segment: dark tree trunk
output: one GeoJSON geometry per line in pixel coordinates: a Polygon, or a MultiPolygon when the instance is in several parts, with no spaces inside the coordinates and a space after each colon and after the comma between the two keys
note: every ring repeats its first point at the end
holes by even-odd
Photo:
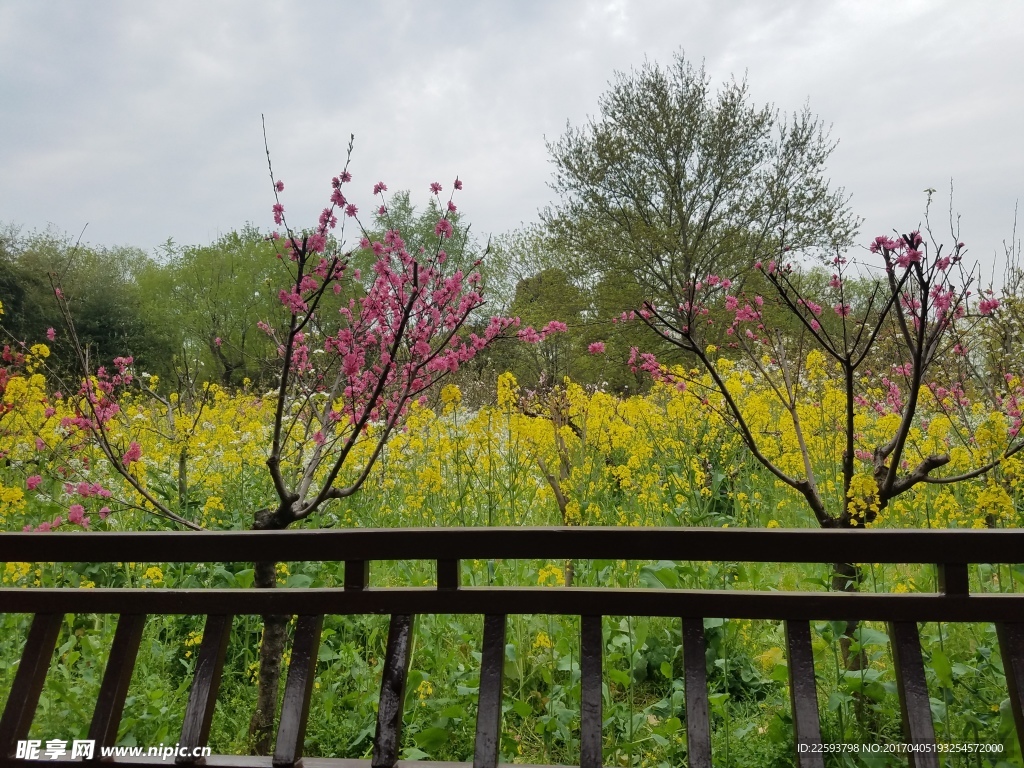
{"type": "MultiPolygon", "coordinates": [[[[862,570],[858,565],[849,563],[834,563],[833,567],[832,582],[832,590],[838,592],[858,592],[863,578],[862,570]]],[[[859,624],[858,620],[847,620],[844,636],[840,640],[840,646],[844,665],[848,671],[861,669],[865,660],[862,650],[854,659],[850,658],[851,639],[859,624]]]]}
{"type": "MultiPolygon", "coordinates": [[[[254,755],[270,755],[274,745],[274,741],[281,667],[287,636],[288,615],[263,615],[264,627],[260,649],[256,708],[251,719],[249,732],[254,755]]],[[[255,514],[253,530],[282,530],[288,525],[280,511],[261,510],[255,514]]],[[[261,589],[276,588],[277,562],[265,562],[255,563],[254,586],[261,589]]]]}

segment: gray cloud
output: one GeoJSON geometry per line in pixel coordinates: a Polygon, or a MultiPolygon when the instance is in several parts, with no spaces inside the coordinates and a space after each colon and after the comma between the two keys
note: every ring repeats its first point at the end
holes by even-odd
{"type": "Polygon", "coordinates": [[[0,169],[0,220],[77,231],[88,221],[88,240],[153,248],[169,236],[182,243],[205,242],[248,221],[269,226],[271,198],[259,117],[265,113],[276,173],[287,182],[284,202],[294,222],[314,220],[342,163],[349,133],[357,134],[352,167],[360,204],[368,208],[371,183],[381,179],[425,202],[430,181],[466,180],[460,203],[478,233],[497,233],[532,220],[549,200],[550,168],[544,142],[594,113],[614,71],[669,59],[678,50],[705,64],[714,81],[747,75],[754,99],[792,112],[808,102],[840,141],[829,168],[833,183],[846,188],[868,236],[914,226],[922,216],[925,188],[936,187],[943,222],[950,177],[955,185],[954,208],[963,214],[962,236],[977,257],[989,260],[1009,232],[1024,170],[1018,127],[1024,119],[1017,78],[1024,69],[1024,54],[1014,38],[1024,21],[1024,5],[1008,2],[829,3],[805,2],[636,2],[392,3],[60,3],[9,1],[0,6],[0,169]]]}

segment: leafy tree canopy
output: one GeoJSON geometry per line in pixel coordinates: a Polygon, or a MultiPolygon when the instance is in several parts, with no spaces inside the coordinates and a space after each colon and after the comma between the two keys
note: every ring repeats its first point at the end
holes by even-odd
{"type": "Polygon", "coordinates": [[[753,106],[746,80],[725,82],[716,93],[707,74],[679,55],[666,68],[649,63],[628,73],[618,73],[599,102],[599,115],[580,128],[569,127],[560,139],[547,145],[556,170],[552,186],[561,201],[541,215],[549,232],[592,278],[610,274],[620,281],[636,282],[648,297],[674,305],[681,303],[684,285],[695,275],[720,274],[734,279],[777,249],[781,235],[793,249],[834,251],[851,244],[857,226],[842,189],[831,190],[824,166],[835,146],[827,131],[806,106],[792,117],[780,113],[773,105],[753,106]]]}

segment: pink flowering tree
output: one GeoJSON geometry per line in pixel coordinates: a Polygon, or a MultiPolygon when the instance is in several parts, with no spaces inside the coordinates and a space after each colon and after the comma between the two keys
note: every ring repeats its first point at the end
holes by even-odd
{"type": "MultiPolygon", "coordinates": [[[[653,355],[634,349],[629,363],[659,379],[700,389],[705,403],[735,428],[752,454],[772,475],[802,495],[821,528],[857,527],[872,523],[894,498],[921,483],[952,483],[979,477],[1021,449],[1020,393],[1009,376],[1001,391],[993,391],[993,406],[1006,413],[1010,431],[1002,451],[965,473],[942,474],[951,457],[948,452],[923,454],[911,448],[911,432],[924,416],[938,412],[965,422],[971,394],[982,396],[987,388],[972,386],[971,345],[978,337],[977,328],[1000,305],[990,289],[971,299],[976,276],[962,268],[962,242],[944,256],[940,245],[934,257],[918,231],[898,238],[877,237],[869,251],[880,256],[886,273],[854,304],[847,277],[849,261],[836,257],[827,291],[815,301],[802,293],[800,270],[781,260],[756,265],[775,293],[768,297],[735,291],[731,280],[712,275],[687,282],[683,302],[676,308],[647,303],[636,316],[663,339],[686,352],[700,364],[697,368],[667,367],[653,355]],[[824,493],[816,469],[822,462],[812,452],[807,437],[819,427],[808,425],[800,405],[821,395],[821,388],[809,385],[808,355],[815,349],[825,357],[827,375],[838,374],[843,394],[842,423],[834,425],[843,437],[840,454],[842,482],[831,498],[824,493]],[[751,416],[729,388],[722,360],[734,359],[766,387],[784,414],[800,456],[799,471],[783,470],[772,457],[786,453],[782,447],[766,448],[775,437],[751,427],[751,416]],[[891,436],[879,445],[866,445],[857,426],[857,414],[868,410],[895,417],[891,436]],[[798,331],[783,332],[769,317],[795,317],[798,331]],[[873,485],[858,486],[855,478],[867,469],[873,485]],[[709,319],[714,309],[726,311],[725,325],[709,319]],[[866,368],[881,358],[893,361],[885,370],[866,368]]],[[[968,432],[955,430],[945,444],[970,443],[968,432]]]]}
{"type": "MultiPolygon", "coordinates": [[[[470,360],[503,332],[518,326],[518,320],[479,316],[484,300],[478,260],[469,265],[459,264],[446,252],[454,234],[455,193],[464,186],[457,178],[446,200],[440,182],[429,186],[438,213],[431,247],[409,247],[395,226],[372,238],[360,223],[358,206],[346,194],[352,179],[346,166],[331,182],[328,203],[311,229],[291,227],[284,203],[285,186],[269,167],[274,196],[272,214],[278,229],[269,236],[281,266],[282,284],[278,286],[279,314],[259,320],[257,328],[276,344],[279,365],[274,392],[274,416],[269,432],[266,464],[274,493],[254,515],[253,530],[280,530],[311,517],[332,502],[352,496],[363,487],[391,437],[401,427],[409,405],[470,360]],[[345,225],[355,228],[354,244],[345,248],[345,225]],[[352,264],[356,255],[371,268],[361,271],[352,264]]],[[[141,499],[147,510],[187,528],[201,529],[152,493],[144,479],[143,450],[125,422],[124,395],[142,384],[134,373],[132,358],[117,358],[112,369],[92,365],[89,348],[78,340],[69,301],[58,281],[53,286],[78,363],[78,385],[68,388],[74,409],[61,428],[98,448],[107,463],[141,499]]],[[[265,754],[271,745],[288,617],[267,616],[261,645],[257,705],[250,727],[256,749],[265,754]]],[[[276,563],[255,563],[254,586],[271,589],[277,584],[276,563]]],[[[372,186],[376,223],[390,221],[383,181],[372,186]]],[[[553,327],[536,332],[526,329],[525,337],[543,336],[561,329],[553,327]]],[[[24,362],[13,350],[5,352],[12,362],[2,370],[24,362]]],[[[37,490],[42,477],[27,479],[29,491],[37,490]]],[[[9,377],[0,373],[0,385],[9,377]]]]}
{"type": "MultiPolygon", "coordinates": [[[[408,249],[400,231],[391,229],[372,243],[359,223],[358,208],[345,194],[352,177],[346,168],[332,180],[329,200],[315,227],[301,231],[290,226],[282,198],[285,187],[270,169],[275,197],[273,216],[280,229],[272,234],[289,280],[278,292],[283,310],[279,321],[260,321],[259,328],[276,342],[280,361],[275,410],[267,462],[277,499],[254,515],[255,530],[279,530],[305,519],[330,502],[359,492],[391,437],[400,426],[410,404],[467,362],[515,321],[492,317],[479,334],[466,330],[484,301],[477,261],[468,272],[449,260],[445,247],[455,231],[449,217],[457,210],[451,195],[442,203],[442,184],[429,185],[441,212],[434,230],[436,240],[432,249],[408,249]],[[373,251],[372,273],[364,275],[349,265],[355,250],[342,251],[345,223],[350,221],[360,232],[359,248],[373,251]]],[[[258,703],[250,728],[258,751],[265,752],[271,746],[281,659],[286,637],[286,617],[266,617],[260,660],[258,703]]],[[[271,589],[276,583],[275,562],[256,563],[254,586],[271,589]]],[[[373,193],[380,201],[376,216],[387,220],[386,184],[374,184],[373,193]]],[[[463,188],[456,178],[451,194],[463,188]]]]}
{"type": "MultiPolygon", "coordinates": [[[[33,506],[47,515],[45,521],[23,526],[25,531],[46,532],[74,528],[91,529],[96,518],[106,520],[112,507],[140,509],[180,526],[199,531],[201,526],[179,514],[146,483],[137,463],[142,455],[137,431],[122,405],[124,395],[137,385],[131,356],[114,358],[111,367],[94,364],[89,349],[77,332],[69,300],[56,273],[50,273],[52,291],[66,326],[67,343],[77,363],[77,378],[65,376],[46,365],[50,353],[47,344],[18,344],[25,351],[17,353],[15,345],[5,345],[0,380],[0,395],[8,395],[8,385],[17,384],[17,395],[7,404],[10,418],[19,421],[16,431],[20,436],[33,435],[33,446],[18,445],[12,458],[18,466],[35,466],[37,471],[26,476],[24,489],[35,497],[33,506]],[[98,482],[89,462],[97,450],[107,472],[98,482]],[[58,383],[59,389],[50,392],[44,376],[58,383]]],[[[47,343],[57,341],[57,331],[50,327],[46,333],[47,343]]]]}
{"type": "MultiPolygon", "coordinates": [[[[1021,437],[1020,380],[1011,376],[979,387],[972,376],[979,331],[1000,302],[989,289],[977,295],[977,274],[964,268],[962,242],[948,252],[914,232],[898,238],[876,237],[869,251],[880,262],[873,277],[851,279],[857,266],[839,256],[832,261],[827,286],[812,299],[804,271],[784,260],[789,248],[781,247],[779,260],[756,264],[769,289],[765,295],[749,294],[717,275],[689,276],[674,307],[648,303],[635,315],[662,339],[686,354],[683,365],[669,366],[651,354],[633,348],[630,364],[661,380],[689,390],[738,433],[747,451],[778,481],[797,492],[822,528],[858,528],[874,523],[895,498],[923,484],[953,484],[985,475],[1024,447],[1021,437]],[[999,437],[985,446],[975,439],[979,418],[971,406],[974,398],[987,398],[986,407],[1004,427],[999,437]],[[929,430],[932,421],[944,423],[943,430],[929,430]]],[[[856,589],[861,577],[859,567],[836,563],[833,589],[856,589]]]]}

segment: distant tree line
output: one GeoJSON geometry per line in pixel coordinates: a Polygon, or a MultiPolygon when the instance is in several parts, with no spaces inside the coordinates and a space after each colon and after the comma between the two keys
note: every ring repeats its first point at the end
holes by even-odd
{"type": "MultiPolygon", "coordinates": [[[[649,302],[674,308],[687,304],[693,276],[716,276],[752,295],[772,292],[755,264],[777,257],[782,246],[819,268],[804,271],[803,280],[828,284],[832,260],[855,244],[857,225],[843,190],[830,188],[825,164],[835,146],[821,122],[806,109],[788,116],[769,106],[752,105],[746,82],[731,80],[714,90],[706,73],[677,55],[671,64],[618,73],[599,103],[598,115],[549,144],[557,202],[534,223],[483,243],[459,213],[450,212],[456,235],[448,242],[449,258],[468,268],[480,259],[488,305],[470,320],[483,326],[491,313],[518,316],[524,329],[558,321],[569,329],[537,344],[494,343],[455,377],[471,393],[490,396],[497,375],[509,369],[527,390],[555,385],[567,377],[584,384],[624,393],[644,388],[644,379],[625,364],[633,348],[647,349],[668,362],[688,362],[687,353],[651,338],[641,323],[618,321],[649,302]]],[[[256,325],[283,310],[275,289],[284,265],[264,232],[249,224],[206,245],[182,246],[170,240],[154,255],[132,247],[77,245],[67,236],[51,232],[24,232],[10,225],[0,233],[0,296],[5,308],[4,327],[14,341],[39,342],[54,328],[52,367],[57,374],[70,363],[49,274],[60,274],[80,336],[98,363],[131,354],[138,370],[159,377],[160,387],[180,390],[208,380],[226,387],[268,387],[279,350],[256,325]]],[[[386,216],[376,215],[367,225],[371,239],[392,228],[401,232],[409,250],[436,245],[437,201],[418,211],[407,191],[389,197],[386,216]]],[[[1006,356],[1019,355],[1021,301],[1004,301],[984,368],[1000,369],[1006,356]]],[[[1019,250],[1010,245],[1007,284],[1020,294],[1019,250]]],[[[351,275],[370,270],[374,255],[354,245],[351,275]]],[[[366,278],[347,281],[342,293],[329,299],[337,305],[361,294],[366,278]]],[[[845,285],[853,295],[873,284],[850,274],[845,285]]],[[[765,319],[784,326],[795,322],[791,313],[765,319]]],[[[712,311],[702,322],[725,322],[712,311]]]]}

